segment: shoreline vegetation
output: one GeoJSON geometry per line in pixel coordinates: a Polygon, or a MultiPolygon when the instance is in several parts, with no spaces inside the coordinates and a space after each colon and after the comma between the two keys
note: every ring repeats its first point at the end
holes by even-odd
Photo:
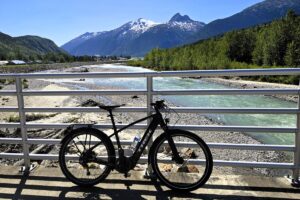
{"type": "MultiPolygon", "coordinates": [[[[135,66],[140,66],[160,71],[165,70],[203,70],[226,69],[243,69],[266,68],[277,68],[300,67],[300,16],[297,16],[293,11],[289,11],[285,17],[279,20],[276,20],[270,23],[236,31],[232,31],[210,39],[202,40],[193,44],[167,49],[160,49],[156,48],[151,51],[145,56],[144,60],[132,60],[127,62],[128,65],[135,66]]],[[[258,76],[256,77],[244,77],[244,79],[250,80],[279,83],[292,84],[299,85],[299,76],[258,76]]]]}
{"type": "MultiPolygon", "coordinates": [[[[60,107],[67,106],[71,107],[78,106],[92,106],[96,104],[87,104],[87,102],[96,102],[106,104],[126,104],[126,106],[145,106],[146,98],[143,96],[132,97],[134,96],[92,96],[66,97],[26,97],[25,102],[27,107],[38,107],[46,104],[50,107],[60,107]]],[[[212,149],[213,155],[215,160],[233,160],[267,162],[290,162],[290,158],[284,152],[265,151],[233,150],[212,149]]],[[[105,112],[97,113],[50,113],[46,115],[31,114],[33,122],[40,123],[110,123],[105,112]]],[[[194,131],[207,142],[222,143],[233,143],[262,144],[248,135],[240,132],[206,132],[194,131]]],[[[121,89],[123,88],[118,88],[88,84],[83,81],[78,81],[71,84],[65,84],[55,83],[45,80],[28,80],[28,88],[35,90],[72,90],[79,87],[83,87],[94,90],[121,89]]],[[[247,168],[215,167],[215,172],[226,174],[262,174],[268,176],[281,176],[288,172],[285,170],[259,169],[247,168]]],[[[204,115],[188,113],[183,113],[178,124],[213,125],[223,125],[213,121],[204,115]]],[[[46,130],[43,129],[39,130],[28,130],[29,137],[44,138],[62,138],[64,132],[60,131],[46,130]]],[[[115,113],[116,117],[116,122],[123,124],[129,123],[139,118],[144,116],[144,113],[115,113]]],[[[57,153],[60,148],[56,145],[45,146],[37,145],[31,145],[30,151],[37,153],[57,153]]],[[[0,144],[0,152],[18,152],[22,151],[21,145],[16,145],[0,144]]],[[[9,130],[7,129],[0,129],[0,133],[1,137],[20,137],[20,133],[18,129],[9,130]]],[[[144,130],[129,130],[119,136],[124,140],[131,140],[137,134],[141,134],[144,130]]],[[[16,98],[12,97],[0,97],[0,103],[4,106],[16,106],[16,98]]],[[[1,159],[0,165],[16,165],[21,163],[21,161],[1,159]]],[[[42,161],[37,163],[49,167],[58,167],[57,161],[42,161]]],[[[10,119],[14,120],[18,117],[11,117],[11,113],[4,113],[5,115],[1,116],[0,121],[7,121],[10,119]]],[[[176,121],[176,115],[170,115],[171,123],[176,121]]],[[[90,71],[97,72],[98,68],[91,66],[90,71]]],[[[4,89],[9,89],[14,85],[6,85],[4,89]]],[[[169,105],[176,106],[172,102],[168,102],[169,105]]],[[[105,130],[108,135],[112,130],[105,130]]],[[[103,71],[108,72],[107,70],[100,69],[99,72],[103,71]]],[[[62,71],[70,71],[69,68],[62,71]]],[[[146,166],[141,166],[142,170],[146,166]]],[[[77,71],[78,67],[73,70],[77,71]]],[[[81,67],[86,69],[86,66],[81,67]]]]}
{"type": "Polygon", "coordinates": [[[8,65],[0,66],[0,73],[26,73],[43,71],[50,70],[57,70],[71,68],[76,67],[80,67],[86,65],[93,65],[110,64],[119,63],[123,63],[126,61],[118,60],[110,60],[106,61],[96,61],[78,62],[62,63],[42,64],[35,64],[15,65],[8,65]]]}

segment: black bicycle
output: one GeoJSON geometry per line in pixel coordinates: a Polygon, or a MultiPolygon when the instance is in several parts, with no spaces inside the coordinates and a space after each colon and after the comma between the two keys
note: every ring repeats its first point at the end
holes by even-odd
{"type": "Polygon", "coordinates": [[[169,119],[163,117],[160,111],[167,108],[163,101],[157,101],[151,104],[154,108],[155,112],[151,115],[134,122],[118,130],[117,130],[112,110],[123,105],[107,106],[99,106],[100,108],[108,111],[111,119],[114,133],[108,137],[106,134],[90,125],[77,128],[71,128],[62,141],[59,156],[59,161],[62,171],[67,178],[74,183],[80,186],[91,186],[97,184],[105,179],[113,169],[127,176],[128,172],[134,168],[144,151],[159,124],[162,129],[163,133],[157,137],[151,146],[148,152],[148,164],[152,167],[154,176],[155,176],[168,187],[175,190],[182,190],[189,191],[194,190],[204,185],[211,175],[213,164],[213,160],[210,150],[205,142],[200,137],[193,133],[184,130],[168,128],[169,119]],[[148,119],[152,119],[150,123],[141,139],[137,143],[130,156],[124,154],[124,150],[120,142],[118,134],[131,126],[148,119]],[[110,138],[116,136],[117,157],[115,148],[110,138]]]}

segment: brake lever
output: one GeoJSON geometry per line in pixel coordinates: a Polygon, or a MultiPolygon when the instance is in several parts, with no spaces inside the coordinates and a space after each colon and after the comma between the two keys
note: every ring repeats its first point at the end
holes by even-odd
{"type": "Polygon", "coordinates": [[[165,108],[167,110],[169,107],[165,104],[164,103],[162,107],[163,107],[164,110],[165,108]]]}

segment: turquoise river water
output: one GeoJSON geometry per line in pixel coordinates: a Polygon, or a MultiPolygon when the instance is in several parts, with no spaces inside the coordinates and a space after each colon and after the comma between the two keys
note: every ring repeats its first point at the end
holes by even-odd
{"type": "MultiPolygon", "coordinates": [[[[253,96],[237,95],[233,96],[225,95],[208,95],[202,96],[167,96],[161,97],[179,106],[188,107],[216,107],[265,108],[296,108],[298,104],[290,102],[267,96],[253,96]]],[[[207,116],[215,121],[220,122],[226,125],[257,126],[280,127],[296,127],[296,116],[294,115],[246,114],[207,114],[207,116]]],[[[231,89],[233,88],[219,84],[207,82],[200,79],[178,78],[172,77],[170,78],[154,78],[153,85],[154,83],[154,89],[231,89]]],[[[107,86],[111,86],[120,87],[126,89],[146,89],[146,82],[145,78],[108,78],[104,79],[86,79],[85,83],[107,86]]],[[[256,139],[267,144],[294,144],[294,134],[278,133],[269,133],[265,134],[261,133],[247,133],[256,139]]],[[[119,69],[123,71],[134,72],[148,71],[150,70],[139,67],[133,67],[127,66],[107,64],[96,66],[100,68],[113,69],[119,69]]],[[[72,82],[72,80],[63,79],[58,81],[62,82],[72,82]]]]}

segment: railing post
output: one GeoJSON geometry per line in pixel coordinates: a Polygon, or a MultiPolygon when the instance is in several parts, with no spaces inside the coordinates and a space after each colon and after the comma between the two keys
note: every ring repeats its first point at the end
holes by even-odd
{"type": "Polygon", "coordinates": [[[24,110],[24,99],[22,91],[22,83],[21,78],[17,77],[16,78],[16,84],[17,100],[18,104],[19,116],[21,128],[22,144],[23,148],[23,152],[24,156],[23,155],[25,170],[24,168],[24,172],[29,172],[30,168],[29,148],[28,146],[27,139],[27,130],[25,126],[26,124],[26,116],[24,110]]]}
{"type": "MultiPolygon", "coordinates": [[[[293,184],[300,184],[299,181],[299,177],[300,159],[300,87],[298,90],[298,105],[297,122],[297,131],[295,135],[295,146],[296,148],[294,154],[294,165],[295,167],[293,171],[293,181],[292,179],[293,184]]],[[[300,79],[299,81],[299,88],[300,86],[300,79]]]]}
{"type": "MultiPolygon", "coordinates": [[[[147,76],[147,108],[147,116],[151,115],[151,104],[153,100],[153,94],[152,96],[153,90],[153,77],[151,76],[147,76]]],[[[145,177],[147,178],[151,178],[153,175],[153,171],[150,165],[150,163],[148,163],[148,166],[146,170],[145,177]]],[[[150,138],[148,145],[148,152],[153,142],[153,138],[150,138]]],[[[149,125],[151,121],[151,119],[148,119],[147,121],[147,125],[149,125]]]]}
{"type": "MultiPolygon", "coordinates": [[[[153,94],[152,96],[153,88],[153,77],[151,76],[147,76],[147,115],[151,115],[151,104],[153,100],[153,94]]],[[[149,125],[151,121],[151,119],[148,119],[147,121],[147,125],[149,125]]],[[[152,141],[152,138],[151,139],[152,141]]]]}

